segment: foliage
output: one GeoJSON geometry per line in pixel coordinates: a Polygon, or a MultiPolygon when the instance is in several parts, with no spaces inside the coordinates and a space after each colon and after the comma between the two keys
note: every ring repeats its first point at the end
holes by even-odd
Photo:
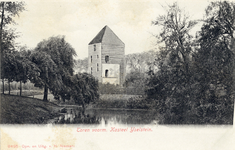
{"type": "Polygon", "coordinates": [[[123,94],[124,93],[124,89],[120,86],[108,83],[105,84],[99,83],[99,93],[102,94],[123,94]]]}
{"type": "Polygon", "coordinates": [[[75,72],[87,72],[88,66],[88,58],[87,57],[83,59],[79,59],[75,60],[75,63],[74,68],[75,72]]]}
{"type": "Polygon", "coordinates": [[[147,72],[152,63],[154,62],[156,53],[154,52],[156,51],[151,50],[150,51],[139,53],[129,54],[125,56],[126,63],[126,67],[127,73],[132,72],[137,72],[135,71],[143,73],[147,72]]]}
{"type": "Polygon", "coordinates": [[[1,16],[1,20],[2,20],[1,24],[4,26],[8,25],[9,24],[15,23],[13,19],[13,17],[18,16],[19,16],[19,13],[23,11],[25,9],[24,7],[25,3],[23,2],[1,2],[1,8],[0,6],[1,16]]]}
{"type": "MultiPolygon", "coordinates": [[[[52,89],[52,87],[57,87],[57,89],[61,88],[63,86],[61,77],[58,75],[57,74],[57,67],[56,65],[49,55],[44,52],[41,52],[33,51],[31,55],[31,61],[35,64],[37,65],[40,70],[30,81],[35,84],[36,87],[40,87],[40,88],[44,87],[47,90],[47,87],[52,86],[48,89],[52,89]]],[[[44,96],[47,95],[47,91],[45,91],[44,92],[44,96]]],[[[47,97],[43,100],[47,101],[47,97]]]]}
{"type": "Polygon", "coordinates": [[[101,95],[100,100],[95,102],[94,107],[97,108],[112,108],[129,109],[152,109],[152,103],[146,101],[145,97],[141,96],[131,95],[116,95],[114,94],[110,96],[111,97],[101,95]]]}
{"type": "Polygon", "coordinates": [[[78,73],[71,77],[69,84],[71,88],[71,91],[69,91],[69,95],[70,94],[72,99],[74,100],[76,104],[82,105],[83,109],[83,113],[84,115],[85,104],[88,104],[98,99],[99,99],[98,86],[98,80],[95,79],[92,75],[85,73],[78,73]]]}
{"type": "MultiPolygon", "coordinates": [[[[1,2],[0,5],[0,31],[0,76],[3,82],[4,78],[7,78],[9,82],[14,79],[14,75],[10,73],[12,72],[10,71],[14,71],[15,66],[16,68],[15,52],[15,45],[14,41],[17,36],[14,29],[8,28],[9,23],[10,24],[14,24],[15,23],[12,17],[19,16],[19,13],[24,10],[24,5],[26,5],[22,2],[1,2]]],[[[3,94],[4,92],[4,81],[3,84],[3,89],[3,94]]]]}
{"type": "Polygon", "coordinates": [[[47,40],[44,40],[37,45],[33,54],[32,55],[32,61],[39,67],[41,71],[39,76],[34,78],[33,83],[34,81],[35,85],[40,87],[44,86],[45,91],[44,94],[44,100],[47,100],[47,88],[49,88],[54,96],[61,96],[64,101],[67,97],[66,93],[71,90],[70,89],[70,88],[66,82],[70,81],[69,80],[69,77],[73,75],[73,69],[74,63],[73,56],[77,54],[76,53],[69,43],[66,42],[64,37],[62,36],[59,36],[55,37],[51,37],[47,40]]]}
{"type": "Polygon", "coordinates": [[[138,71],[133,71],[129,73],[126,76],[124,85],[126,89],[127,92],[128,90],[128,94],[131,90],[132,92],[130,93],[138,95],[143,94],[146,89],[145,83],[147,78],[147,73],[142,73],[138,71]]]}
{"type": "Polygon", "coordinates": [[[144,94],[145,84],[143,83],[142,85],[142,80],[143,80],[145,79],[141,79],[141,80],[134,83],[134,82],[127,85],[127,82],[122,88],[121,86],[108,83],[105,84],[99,83],[99,93],[102,94],[122,94],[126,95],[124,94],[131,95],[140,95],[144,94]],[[141,84],[136,84],[139,83],[141,84]]]}
{"type": "MultiPolygon", "coordinates": [[[[13,50],[15,49],[14,39],[17,37],[14,30],[13,29],[9,29],[7,25],[14,23],[13,17],[18,16],[19,16],[19,13],[24,10],[24,5],[26,5],[22,2],[1,2],[0,5],[0,13],[1,11],[0,17],[1,21],[0,28],[0,41],[1,63],[4,63],[0,65],[3,66],[5,66],[4,61],[5,53],[9,53],[13,50]]],[[[4,78],[4,76],[0,77],[3,78],[4,78]]],[[[3,72],[5,71],[0,70],[3,72]]]]}
{"type": "Polygon", "coordinates": [[[160,26],[162,30],[158,37],[161,44],[162,45],[159,57],[156,59],[158,66],[159,70],[157,73],[150,75],[150,78],[147,84],[149,88],[146,92],[148,96],[148,99],[157,99],[156,108],[160,113],[165,115],[169,110],[170,112],[169,118],[166,118],[165,122],[177,123],[184,122],[185,115],[188,108],[187,104],[190,100],[191,82],[190,78],[191,76],[191,70],[190,57],[192,53],[192,36],[188,33],[196,23],[195,21],[190,21],[188,16],[184,14],[182,10],[178,7],[177,3],[172,4],[167,10],[166,15],[160,16],[152,23],[155,25],[160,26]]]}
{"type": "Polygon", "coordinates": [[[234,46],[232,43],[235,24],[234,22],[235,18],[234,13],[235,15],[235,4],[224,1],[225,2],[213,2],[207,7],[206,12],[206,19],[199,33],[199,38],[198,42],[200,46],[197,50],[197,54],[195,58],[195,67],[199,76],[196,78],[199,83],[198,86],[200,92],[197,97],[200,101],[199,102],[200,108],[196,106],[196,109],[201,109],[202,113],[197,116],[204,116],[205,120],[210,117],[207,116],[212,116],[213,122],[222,123],[230,121],[231,122],[233,111],[233,101],[232,97],[233,93],[233,88],[234,80],[233,75],[234,61],[234,46]],[[208,101],[201,101],[205,99],[208,101]]]}
{"type": "Polygon", "coordinates": [[[128,100],[126,106],[127,104],[127,108],[132,109],[150,109],[153,104],[154,103],[152,103],[148,101],[143,97],[141,96],[137,96],[139,97],[133,97],[128,100]]]}
{"type": "Polygon", "coordinates": [[[176,3],[170,6],[165,15],[161,16],[155,21],[153,23],[162,27],[162,32],[158,35],[159,42],[163,42],[162,46],[155,64],[158,66],[159,70],[150,74],[150,77],[147,84],[148,88],[146,91],[148,101],[154,102],[155,107],[160,115],[160,123],[173,124],[203,124],[207,123],[216,124],[228,124],[232,122],[232,108],[233,106],[231,93],[232,79],[232,73],[231,69],[232,65],[232,52],[230,48],[231,38],[227,37],[229,32],[233,31],[233,29],[224,29],[230,25],[224,25],[230,19],[229,15],[233,7],[228,8],[228,2],[219,3],[212,3],[207,9],[207,18],[199,34],[198,40],[199,46],[196,46],[192,43],[195,42],[189,32],[196,23],[195,21],[188,21],[189,18],[182,13],[183,11],[178,7],[176,3]],[[223,16],[222,12],[226,12],[223,16]],[[219,17],[221,15],[224,17],[219,17]]]}

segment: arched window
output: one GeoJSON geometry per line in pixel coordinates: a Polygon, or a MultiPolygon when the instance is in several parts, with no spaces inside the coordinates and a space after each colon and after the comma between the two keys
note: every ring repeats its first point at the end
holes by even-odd
{"type": "Polygon", "coordinates": [[[97,71],[99,71],[99,64],[97,62],[97,71]]]}
{"type": "Polygon", "coordinates": [[[92,73],[92,66],[91,68],[91,75],[92,73]]]}
{"type": "Polygon", "coordinates": [[[91,57],[91,64],[92,62],[92,55],[91,57]]]}
{"type": "Polygon", "coordinates": [[[109,61],[109,56],[107,54],[105,57],[105,62],[108,63],[109,61]]]}
{"type": "Polygon", "coordinates": [[[99,58],[99,55],[97,55],[97,58],[99,58]]]}
{"type": "Polygon", "coordinates": [[[106,68],[105,73],[105,77],[108,77],[108,70],[106,68]]]}
{"type": "Polygon", "coordinates": [[[96,51],[96,45],[94,45],[94,51],[96,51]]]}

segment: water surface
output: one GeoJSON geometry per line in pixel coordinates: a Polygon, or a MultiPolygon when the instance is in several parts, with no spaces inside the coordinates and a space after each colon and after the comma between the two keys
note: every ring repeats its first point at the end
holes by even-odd
{"type": "Polygon", "coordinates": [[[102,124],[109,125],[128,124],[156,124],[157,122],[157,116],[156,112],[152,111],[144,110],[133,110],[113,109],[89,109],[85,111],[86,118],[82,119],[81,116],[81,109],[77,108],[67,108],[65,112],[61,114],[65,116],[62,119],[66,121],[61,123],[85,124],[102,124]]]}

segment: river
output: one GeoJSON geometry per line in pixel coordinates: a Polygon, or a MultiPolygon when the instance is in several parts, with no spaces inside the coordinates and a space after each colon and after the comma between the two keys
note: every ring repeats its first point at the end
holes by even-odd
{"type": "Polygon", "coordinates": [[[85,112],[86,118],[82,118],[81,112],[81,108],[66,108],[61,114],[59,118],[55,120],[55,123],[62,124],[103,124],[108,125],[129,124],[146,124],[144,125],[151,124],[157,124],[157,117],[156,112],[152,111],[144,110],[133,110],[113,109],[87,109],[85,112]]]}

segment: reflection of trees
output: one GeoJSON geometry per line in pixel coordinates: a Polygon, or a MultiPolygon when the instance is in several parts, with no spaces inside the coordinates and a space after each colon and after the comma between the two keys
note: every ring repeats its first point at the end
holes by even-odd
{"type": "Polygon", "coordinates": [[[101,122],[101,118],[97,117],[95,116],[97,115],[90,115],[88,114],[84,115],[86,116],[82,115],[82,110],[78,108],[72,109],[73,108],[69,108],[64,111],[66,112],[62,117],[61,115],[56,123],[59,124],[99,124],[101,122]]]}
{"type": "Polygon", "coordinates": [[[97,116],[95,117],[102,118],[103,118],[105,122],[105,124],[150,124],[156,117],[153,112],[149,111],[141,111],[123,110],[93,110],[97,116]]]}
{"type": "Polygon", "coordinates": [[[83,117],[81,114],[81,110],[79,109],[69,109],[67,110],[66,111],[67,115],[66,113],[58,122],[57,120],[58,124],[107,124],[105,125],[110,124],[108,125],[115,124],[149,124],[154,120],[156,119],[156,114],[155,116],[154,112],[148,111],[140,111],[134,110],[136,111],[130,110],[103,110],[99,109],[95,110],[96,109],[90,110],[89,109],[86,113],[86,117],[83,117]],[[70,117],[71,118],[72,116],[73,120],[71,121],[70,117]]]}

